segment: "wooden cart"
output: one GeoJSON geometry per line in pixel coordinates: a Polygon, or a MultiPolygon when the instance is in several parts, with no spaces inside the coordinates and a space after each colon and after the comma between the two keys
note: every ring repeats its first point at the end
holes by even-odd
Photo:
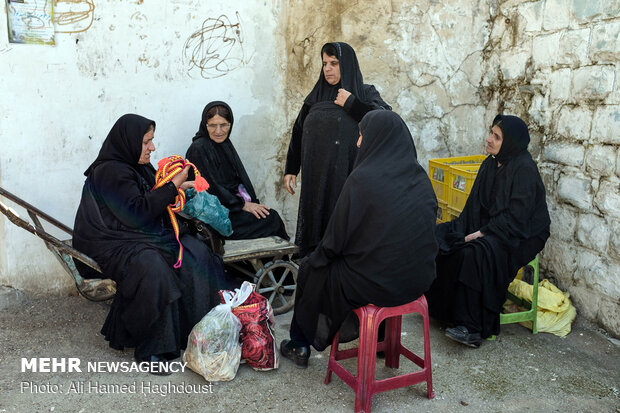
{"type": "MultiPolygon", "coordinates": [[[[295,244],[277,237],[268,237],[252,240],[226,240],[222,256],[225,264],[250,277],[256,285],[257,292],[266,297],[272,305],[275,314],[285,313],[293,308],[298,269],[298,265],[291,258],[299,250],[295,244]],[[240,263],[247,263],[255,272],[251,272],[240,263]]],[[[0,197],[4,197],[26,210],[32,223],[20,217],[17,212],[0,201],[0,211],[14,224],[41,238],[73,280],[79,293],[90,301],[103,301],[113,298],[116,291],[115,281],[108,279],[86,279],[81,276],[74,263],[76,259],[100,273],[101,269],[93,259],[73,248],[71,242],[73,235],[72,229],[16,196],[0,187],[0,197]],[[62,240],[52,235],[42,226],[42,219],[67,234],[70,239],[62,240]]],[[[210,239],[212,250],[217,250],[208,226],[194,219],[196,230],[210,239]]]]}

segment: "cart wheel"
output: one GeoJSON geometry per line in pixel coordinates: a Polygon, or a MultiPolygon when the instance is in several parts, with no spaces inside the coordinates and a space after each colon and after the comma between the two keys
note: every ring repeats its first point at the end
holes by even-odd
{"type": "Polygon", "coordinates": [[[268,299],[273,309],[275,315],[286,313],[293,308],[296,288],[298,269],[298,265],[289,261],[277,260],[274,262],[270,262],[264,265],[256,274],[256,292],[268,299]]]}

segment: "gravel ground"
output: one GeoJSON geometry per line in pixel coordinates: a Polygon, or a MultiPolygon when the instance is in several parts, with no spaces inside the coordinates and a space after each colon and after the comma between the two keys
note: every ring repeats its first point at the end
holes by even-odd
{"type": "MultiPolygon", "coordinates": [[[[210,384],[190,370],[165,377],[136,372],[118,373],[89,372],[37,373],[21,371],[21,358],[46,357],[78,357],[83,367],[89,362],[132,361],[132,350],[120,351],[110,349],[99,332],[109,308],[109,303],[91,303],[79,297],[30,297],[9,288],[0,288],[0,412],[140,412],[144,411],[265,412],[354,412],[354,392],[335,375],[329,385],[324,384],[328,352],[313,352],[308,370],[300,370],[287,360],[282,360],[279,370],[258,372],[242,364],[234,381],[210,384]],[[97,390],[125,384],[126,393],[103,393],[97,390]],[[167,393],[163,391],[174,387],[186,389],[180,393],[167,393]]],[[[497,341],[486,342],[478,349],[471,349],[446,339],[441,325],[431,322],[434,399],[426,399],[426,384],[421,384],[374,395],[372,412],[509,412],[513,411],[554,412],[620,412],[620,345],[603,331],[578,317],[571,333],[564,339],[545,333],[535,335],[520,325],[505,325],[497,341]]],[[[419,316],[411,315],[403,318],[403,344],[417,353],[422,353],[421,322],[419,316]]],[[[278,342],[286,337],[292,313],[276,317],[278,342]]],[[[389,377],[395,371],[377,364],[377,377],[389,377]]],[[[413,371],[413,366],[401,357],[400,372],[413,371]]]]}

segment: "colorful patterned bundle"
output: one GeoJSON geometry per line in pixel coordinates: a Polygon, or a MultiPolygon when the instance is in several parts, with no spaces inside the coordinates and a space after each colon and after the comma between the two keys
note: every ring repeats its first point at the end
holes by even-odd
{"type": "MultiPolygon", "coordinates": [[[[156,183],[152,190],[159,188],[169,182],[178,174],[182,172],[185,167],[189,165],[193,168],[195,176],[195,184],[194,189],[198,192],[206,191],[210,186],[205,179],[201,176],[197,168],[190,162],[178,155],[172,155],[159,161],[156,176],[156,183]]],[[[175,214],[183,210],[185,203],[185,193],[183,189],[178,188],[178,194],[175,199],[174,203],[170,204],[167,209],[179,247],[178,259],[173,268],[178,268],[182,266],[183,248],[179,238],[179,226],[175,214]]]]}

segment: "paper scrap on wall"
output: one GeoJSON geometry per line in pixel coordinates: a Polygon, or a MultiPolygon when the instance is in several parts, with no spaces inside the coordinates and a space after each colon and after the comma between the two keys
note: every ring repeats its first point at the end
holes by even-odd
{"type": "Polygon", "coordinates": [[[6,4],[9,42],[16,43],[54,45],[53,0],[5,0],[6,4]]]}

